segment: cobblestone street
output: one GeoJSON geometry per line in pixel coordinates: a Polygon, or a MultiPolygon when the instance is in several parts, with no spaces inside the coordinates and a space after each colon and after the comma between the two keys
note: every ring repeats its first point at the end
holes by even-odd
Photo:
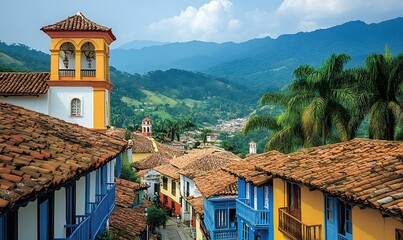
{"type": "Polygon", "coordinates": [[[191,229],[183,224],[182,223],[180,227],[178,227],[176,223],[175,218],[170,218],[167,223],[165,229],[161,229],[162,240],[194,240],[191,236],[191,229]]]}

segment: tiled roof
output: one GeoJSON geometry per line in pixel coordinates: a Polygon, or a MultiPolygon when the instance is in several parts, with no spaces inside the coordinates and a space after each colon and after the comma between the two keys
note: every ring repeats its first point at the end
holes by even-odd
{"type": "Polygon", "coordinates": [[[166,164],[164,165],[158,166],[153,169],[163,175],[167,176],[176,180],[179,180],[180,178],[179,169],[175,167],[170,164],[166,164]]]}
{"type": "Polygon", "coordinates": [[[199,197],[195,198],[188,198],[187,200],[192,207],[198,214],[203,215],[204,213],[203,197],[199,197]]]}
{"type": "Polygon", "coordinates": [[[17,72],[0,72],[0,95],[5,96],[14,96],[18,95],[35,96],[47,93],[48,89],[48,85],[46,81],[50,79],[50,73],[40,72],[23,73],[17,72]]]}
{"type": "Polygon", "coordinates": [[[147,219],[145,215],[145,206],[139,206],[135,208],[125,208],[118,206],[116,206],[114,211],[111,216],[109,220],[109,231],[119,240],[129,240],[135,239],[135,237],[140,235],[146,229],[147,223],[146,225],[147,219]]]}
{"type": "Polygon", "coordinates": [[[202,155],[197,154],[188,165],[180,170],[179,173],[191,179],[200,176],[209,171],[215,169],[219,169],[224,166],[235,161],[240,161],[241,158],[234,154],[224,150],[216,149],[205,151],[202,155]]]}
{"type": "Polygon", "coordinates": [[[50,31],[93,31],[106,32],[110,34],[113,40],[116,40],[116,37],[112,34],[111,29],[93,22],[85,17],[82,13],[78,12],[78,13],[72,16],[71,16],[64,20],[57,22],[53,24],[42,27],[41,30],[45,32],[50,31]]]}
{"type": "MultiPolygon", "coordinates": [[[[134,167],[140,170],[149,169],[162,165],[168,164],[170,160],[174,158],[179,157],[185,154],[185,151],[168,146],[157,142],[155,142],[155,143],[157,147],[157,151],[156,153],[153,149],[153,153],[152,155],[134,163],[133,162],[134,167]]],[[[132,140],[134,141],[133,146],[137,145],[136,139],[138,138],[132,140]]],[[[152,141],[147,139],[147,141],[151,142],[152,141]]],[[[145,140],[147,138],[141,137],[145,140]]]]}
{"type": "Polygon", "coordinates": [[[17,204],[22,203],[30,199],[34,199],[42,192],[51,191],[65,183],[96,169],[113,159],[126,148],[126,141],[97,132],[78,125],[66,122],[49,116],[7,103],[0,102],[0,213],[12,208],[17,204]]]}
{"type": "Polygon", "coordinates": [[[135,153],[153,153],[154,151],[153,145],[150,139],[148,139],[145,137],[141,135],[133,133],[131,137],[134,143],[132,148],[132,152],[135,153]]]}
{"type": "Polygon", "coordinates": [[[195,178],[193,180],[203,196],[209,198],[213,196],[228,195],[237,195],[238,193],[237,178],[229,173],[224,171],[220,169],[216,169],[210,171],[203,175],[195,178]]]}
{"type": "Polygon", "coordinates": [[[146,189],[149,187],[147,184],[143,183],[140,184],[123,179],[119,178],[115,178],[116,186],[116,205],[122,207],[130,208],[134,205],[135,191],[137,191],[146,189]]]}
{"type": "Polygon", "coordinates": [[[275,151],[271,151],[262,154],[258,154],[250,155],[247,158],[240,162],[236,162],[225,166],[221,169],[243,179],[248,182],[252,183],[255,186],[260,186],[264,185],[270,181],[273,177],[265,172],[256,170],[255,167],[258,164],[265,161],[270,161],[271,157],[281,156],[285,154],[275,151]]]}
{"type": "Polygon", "coordinates": [[[403,142],[399,141],[389,141],[362,139],[355,139],[350,141],[317,147],[309,148],[283,156],[271,157],[256,166],[258,170],[263,170],[275,177],[278,177],[292,181],[302,183],[314,189],[318,189],[343,199],[367,206],[397,215],[403,219],[403,142]]]}

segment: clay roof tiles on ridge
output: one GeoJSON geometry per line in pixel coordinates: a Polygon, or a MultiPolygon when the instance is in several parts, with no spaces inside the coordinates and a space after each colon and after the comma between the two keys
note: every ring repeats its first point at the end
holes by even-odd
{"type": "Polygon", "coordinates": [[[215,196],[220,196],[237,195],[238,193],[237,178],[229,173],[224,171],[220,169],[214,169],[200,176],[193,179],[196,185],[203,197],[208,198],[215,196]]]}
{"type": "Polygon", "coordinates": [[[50,73],[44,72],[33,72],[29,73],[15,72],[0,72],[0,95],[5,96],[36,96],[46,94],[48,90],[48,85],[46,81],[50,79],[50,73]]]}
{"type": "Polygon", "coordinates": [[[0,102],[0,213],[12,208],[19,203],[23,204],[28,200],[36,198],[40,192],[52,190],[63,184],[98,168],[112,160],[126,148],[127,142],[121,139],[103,134],[72,123],[67,122],[11,104],[0,102]]]}
{"type": "Polygon", "coordinates": [[[101,25],[94,22],[88,19],[80,12],[76,13],[76,14],[65,19],[49,25],[42,27],[41,30],[45,32],[52,31],[92,31],[105,32],[109,33],[109,34],[113,40],[116,40],[116,38],[112,33],[112,29],[101,25]]]}
{"type": "Polygon", "coordinates": [[[271,156],[272,157],[285,155],[277,151],[271,151],[266,153],[250,155],[247,158],[240,162],[236,162],[222,167],[223,170],[235,176],[243,179],[247,182],[251,183],[255,186],[261,186],[266,184],[272,180],[272,176],[263,171],[255,169],[255,166],[260,163],[267,161],[270,161],[271,156]]]}
{"type": "Polygon", "coordinates": [[[397,215],[403,220],[403,142],[399,141],[391,141],[364,139],[358,138],[350,141],[303,149],[301,151],[281,156],[267,158],[267,160],[256,165],[257,169],[281,178],[306,185],[314,189],[318,189],[322,191],[349,201],[364,205],[397,215]]]}

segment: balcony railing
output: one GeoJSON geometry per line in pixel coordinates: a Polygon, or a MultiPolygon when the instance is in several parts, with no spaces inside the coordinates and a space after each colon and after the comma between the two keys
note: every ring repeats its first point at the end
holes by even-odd
{"type": "Polygon", "coordinates": [[[279,230],[289,237],[290,239],[297,240],[321,240],[321,225],[306,225],[300,220],[289,214],[286,207],[284,208],[279,208],[279,230]]]}
{"type": "Polygon", "coordinates": [[[93,203],[89,203],[89,207],[90,213],[82,216],[77,216],[77,224],[69,224],[64,226],[67,228],[71,228],[72,232],[69,237],[65,238],[57,238],[54,240],[81,240],[96,239],[97,235],[104,226],[106,226],[106,221],[115,208],[115,195],[116,185],[113,183],[108,183],[108,189],[106,194],[96,194],[96,202],[93,203]]]}
{"type": "Polygon", "coordinates": [[[228,240],[233,239],[235,240],[237,236],[237,232],[236,229],[231,229],[233,230],[219,230],[213,231],[213,236],[215,237],[211,239],[213,240],[220,239],[224,239],[228,240]]]}
{"type": "Polygon", "coordinates": [[[247,221],[255,227],[253,228],[266,228],[269,226],[270,222],[270,211],[268,210],[256,210],[250,206],[249,207],[248,201],[250,200],[246,199],[237,199],[236,202],[236,212],[238,216],[247,221]]]}
{"type": "Polygon", "coordinates": [[[338,240],[350,240],[350,239],[341,234],[338,234],[338,240]]]}
{"type": "Polygon", "coordinates": [[[59,76],[64,77],[74,77],[75,75],[75,69],[59,69],[59,76]]]}
{"type": "Polygon", "coordinates": [[[84,77],[95,77],[96,75],[96,70],[94,69],[85,69],[81,70],[81,76],[84,77]]]}

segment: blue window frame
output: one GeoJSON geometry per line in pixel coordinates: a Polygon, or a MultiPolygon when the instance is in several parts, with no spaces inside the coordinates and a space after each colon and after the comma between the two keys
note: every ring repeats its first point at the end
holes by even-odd
{"type": "Polygon", "coordinates": [[[325,209],[326,231],[326,239],[331,240],[352,240],[352,206],[346,203],[335,197],[327,196],[325,198],[325,209]]]}
{"type": "Polygon", "coordinates": [[[116,158],[116,162],[115,173],[116,177],[118,177],[119,178],[121,174],[121,155],[123,154],[119,154],[116,158]]]}
{"type": "Polygon", "coordinates": [[[242,239],[240,240],[249,240],[249,228],[247,224],[243,223],[242,226],[242,239]]]}
{"type": "Polygon", "coordinates": [[[49,240],[54,238],[53,234],[54,228],[54,200],[53,193],[52,193],[48,195],[47,196],[38,198],[38,239],[41,240],[49,240]]]}
{"type": "Polygon", "coordinates": [[[91,184],[90,186],[91,181],[91,177],[90,173],[88,173],[85,178],[85,211],[86,213],[90,213],[90,206],[89,204],[90,200],[90,196],[91,184]]]}
{"type": "MultiPolygon", "coordinates": [[[[66,189],[66,224],[76,224],[76,186],[75,182],[65,187],[66,189]]],[[[66,236],[69,236],[71,233],[72,232],[72,228],[66,228],[66,236]]]]}

